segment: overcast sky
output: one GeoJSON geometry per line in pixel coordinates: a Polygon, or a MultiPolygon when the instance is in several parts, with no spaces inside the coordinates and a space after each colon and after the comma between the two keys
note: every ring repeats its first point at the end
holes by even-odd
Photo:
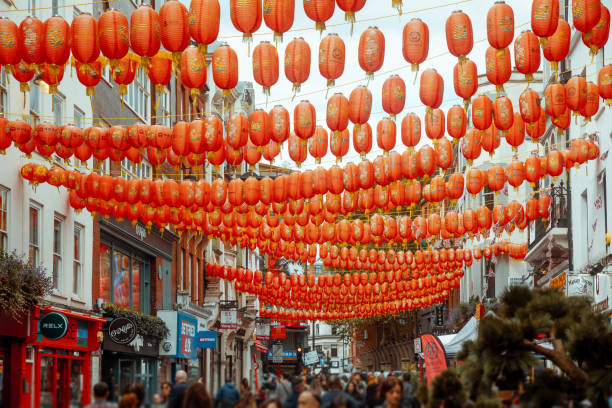
{"type": "MultiPolygon", "coordinates": [[[[322,34],[338,33],[346,45],[345,71],[328,94],[341,91],[347,98],[354,87],[367,84],[364,71],[358,65],[358,44],[361,33],[370,26],[377,26],[383,33],[386,39],[384,65],[368,86],[373,95],[372,115],[369,122],[373,129],[373,148],[368,158],[372,160],[381,152],[376,145],[375,124],[386,115],[382,108],[381,93],[383,81],[392,74],[399,74],[407,84],[406,108],[397,118],[398,124],[406,113],[415,111],[421,118],[423,123],[422,140],[426,139],[423,121],[424,109],[418,96],[418,80],[414,83],[414,75],[402,54],[402,31],[405,24],[413,18],[420,18],[429,26],[430,40],[428,59],[419,67],[421,72],[427,68],[435,68],[443,76],[445,85],[444,104],[440,107],[446,111],[452,104],[460,104],[461,100],[454,93],[452,77],[453,67],[458,60],[448,52],[445,36],[445,21],[453,10],[463,10],[471,17],[474,35],[474,48],[468,56],[477,64],[479,73],[484,73],[485,51],[489,45],[486,39],[486,13],[495,0],[436,0],[420,1],[404,0],[403,14],[399,16],[396,10],[391,7],[391,0],[368,0],[364,8],[357,13],[354,34],[350,36],[350,24],[345,23],[344,12],[336,6],[333,17],[327,22],[328,29],[322,34]]],[[[326,97],[326,79],[320,75],[318,67],[318,52],[321,35],[314,29],[315,23],[306,16],[303,7],[303,0],[295,0],[295,19],[291,32],[285,33],[284,42],[278,45],[280,67],[279,80],[272,88],[268,104],[260,86],[253,80],[252,64],[247,45],[242,42],[242,34],[231,24],[229,0],[221,0],[221,23],[219,40],[228,42],[238,55],[240,68],[239,73],[240,80],[252,81],[256,92],[256,106],[268,111],[276,104],[281,104],[288,109],[293,122],[293,108],[300,100],[307,99],[316,107],[318,124],[325,127],[326,97]],[[292,85],[285,77],[283,63],[286,45],[295,37],[302,37],[309,43],[311,50],[311,69],[309,79],[302,86],[301,91],[292,102],[292,85]]],[[[505,0],[513,8],[515,16],[515,38],[522,31],[530,28],[530,0],[505,0]]],[[[251,50],[261,41],[273,41],[273,32],[263,23],[254,36],[251,50]]],[[[348,122],[351,133],[351,148],[342,163],[359,160],[359,156],[352,147],[352,124],[348,122]]],[[[322,164],[328,168],[335,163],[335,158],[329,151],[322,164]]],[[[402,153],[405,148],[402,144],[398,126],[396,149],[402,153]]],[[[282,153],[282,163],[291,164],[285,145],[282,153]]],[[[310,156],[303,168],[315,168],[314,160],[310,156]]],[[[188,8],[190,1],[182,0],[188,8]]],[[[279,157],[274,164],[281,163],[279,157]]]]}

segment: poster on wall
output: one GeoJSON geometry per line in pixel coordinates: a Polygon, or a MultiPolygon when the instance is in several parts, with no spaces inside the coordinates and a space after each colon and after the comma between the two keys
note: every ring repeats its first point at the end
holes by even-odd
{"type": "Polygon", "coordinates": [[[237,329],[237,310],[220,310],[220,330],[233,330],[237,329]]]}
{"type": "Polygon", "coordinates": [[[593,296],[593,277],[588,274],[579,274],[575,275],[567,275],[567,296],[593,296]]]}

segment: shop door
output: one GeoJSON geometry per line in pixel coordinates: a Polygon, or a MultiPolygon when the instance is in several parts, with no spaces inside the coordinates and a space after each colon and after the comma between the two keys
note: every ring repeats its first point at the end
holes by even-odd
{"type": "Polygon", "coordinates": [[[42,354],[40,361],[40,404],[41,408],[77,408],[82,406],[82,393],[83,383],[82,368],[83,358],[78,358],[47,354],[42,354]]]}

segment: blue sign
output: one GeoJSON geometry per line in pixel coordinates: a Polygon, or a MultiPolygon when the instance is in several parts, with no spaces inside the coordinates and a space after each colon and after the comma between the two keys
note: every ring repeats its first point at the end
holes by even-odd
{"type": "Polygon", "coordinates": [[[197,335],[197,347],[204,349],[216,349],[217,345],[217,331],[199,331],[197,335]]]}
{"type": "MultiPolygon", "coordinates": [[[[297,351],[295,350],[284,350],[283,353],[283,360],[297,360],[297,351]]],[[[268,351],[268,359],[272,359],[272,351],[268,351]]]]}
{"type": "Polygon", "coordinates": [[[177,357],[181,358],[192,359],[197,358],[197,345],[196,341],[197,327],[197,319],[193,316],[179,311],[177,314],[177,357]]]}

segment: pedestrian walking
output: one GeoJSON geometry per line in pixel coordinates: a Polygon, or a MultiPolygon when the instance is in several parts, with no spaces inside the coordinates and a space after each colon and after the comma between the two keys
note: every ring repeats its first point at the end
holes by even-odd
{"type": "Polygon", "coordinates": [[[183,402],[180,408],[213,408],[213,404],[204,384],[198,381],[199,382],[195,382],[188,387],[184,395],[183,402]]]}
{"type": "Polygon", "coordinates": [[[168,402],[168,408],[183,408],[183,402],[186,392],[189,387],[187,373],[182,370],[178,370],[175,375],[175,385],[170,392],[168,402]]]}
{"type": "Polygon", "coordinates": [[[270,398],[265,400],[260,404],[259,408],[283,408],[281,401],[277,399],[273,398],[270,398]]]}
{"type": "Polygon", "coordinates": [[[393,376],[389,376],[382,382],[379,388],[379,399],[383,400],[383,403],[377,408],[399,408],[402,400],[403,393],[403,389],[402,385],[398,379],[393,376]]]}
{"type": "Polygon", "coordinates": [[[137,408],[139,407],[138,402],[138,398],[135,393],[130,392],[126,392],[128,393],[123,394],[118,405],[118,408],[137,408]]]}
{"type": "Polygon", "coordinates": [[[283,373],[279,380],[279,381],[276,387],[276,396],[279,400],[284,402],[291,394],[292,390],[292,385],[287,375],[283,373]]]}
{"type": "Polygon", "coordinates": [[[216,397],[215,402],[215,406],[218,408],[233,408],[240,400],[240,393],[231,380],[231,378],[227,378],[225,383],[219,390],[216,397]]]}
{"type": "Polygon", "coordinates": [[[321,398],[321,405],[325,408],[330,407],[334,399],[340,396],[344,397],[347,401],[347,408],[359,408],[361,404],[357,401],[351,396],[343,391],[343,387],[341,379],[338,375],[331,375],[328,380],[328,391],[323,394],[321,398]]]}
{"type": "Polygon", "coordinates": [[[152,408],[165,408],[169,400],[170,393],[172,389],[172,385],[170,382],[164,381],[161,385],[160,389],[160,393],[153,395],[153,403],[152,408]]]}
{"type": "Polygon", "coordinates": [[[305,391],[300,394],[298,399],[297,408],[321,408],[321,401],[320,397],[316,395],[309,391],[305,391]]]}
{"type": "Polygon", "coordinates": [[[292,389],[292,393],[284,400],[283,404],[283,408],[297,408],[298,404],[298,399],[300,394],[304,392],[304,384],[300,376],[296,376],[291,379],[292,389]]]}
{"type": "Polygon", "coordinates": [[[124,390],[124,394],[131,393],[135,395],[137,399],[137,403],[136,407],[140,407],[139,408],[144,406],[145,392],[143,385],[138,383],[132,383],[124,390]]]}
{"type": "Polygon", "coordinates": [[[98,382],[100,383],[95,384],[93,388],[93,393],[94,401],[86,406],[86,408],[117,408],[117,404],[107,401],[109,394],[109,388],[107,384],[103,382],[98,382]]]}

